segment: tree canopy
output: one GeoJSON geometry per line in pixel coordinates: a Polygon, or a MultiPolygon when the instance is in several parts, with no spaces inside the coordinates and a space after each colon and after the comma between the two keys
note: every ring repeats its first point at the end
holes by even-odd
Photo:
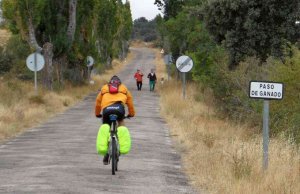
{"type": "Polygon", "coordinates": [[[128,48],[128,41],[130,37],[132,26],[132,20],[131,16],[130,5],[128,1],[124,3],[120,0],[95,0],[89,1],[67,0],[2,0],[1,5],[3,12],[3,16],[5,20],[5,24],[12,33],[21,37],[21,39],[27,41],[31,48],[30,52],[42,49],[47,42],[53,44],[53,57],[54,65],[58,65],[63,76],[64,72],[71,70],[80,73],[80,71],[85,70],[85,60],[87,55],[92,55],[98,63],[98,68],[110,68],[112,59],[116,57],[124,58],[128,48]]]}
{"type": "Polygon", "coordinates": [[[138,39],[147,42],[155,41],[158,37],[157,28],[156,18],[161,16],[158,16],[154,19],[149,21],[144,17],[139,18],[135,20],[134,20],[132,36],[132,39],[138,39]]]}
{"type": "MultiPolygon", "coordinates": [[[[159,36],[161,41],[160,45],[164,48],[166,53],[171,53],[175,61],[181,55],[188,55],[193,59],[194,65],[192,70],[187,74],[187,78],[198,83],[201,93],[207,89],[213,93],[215,105],[227,117],[241,121],[246,121],[256,126],[261,116],[261,104],[256,101],[250,100],[247,94],[250,80],[267,80],[286,83],[287,91],[299,91],[299,78],[295,77],[298,71],[299,57],[299,44],[294,44],[300,37],[300,0],[294,0],[208,0],[186,0],[182,1],[156,0],[155,2],[165,15],[164,20],[158,21],[159,36]]],[[[300,142],[299,113],[300,106],[298,97],[294,96],[295,92],[286,92],[284,101],[276,104],[271,112],[272,123],[276,123],[271,126],[273,134],[283,133],[290,138],[294,138],[295,142],[300,142]]],[[[173,73],[176,72],[176,66],[172,65],[173,73]]],[[[201,98],[206,95],[195,95],[201,98]]]]}
{"type": "Polygon", "coordinates": [[[230,1],[226,0],[213,0],[204,6],[203,9],[204,20],[209,31],[214,38],[219,43],[225,40],[225,46],[228,50],[230,54],[230,68],[236,66],[246,56],[256,56],[265,61],[269,56],[284,57],[287,47],[289,47],[290,43],[295,43],[300,34],[300,26],[295,23],[300,17],[299,0],[293,0],[284,1],[276,0],[246,0],[248,1],[234,0],[230,1]]]}

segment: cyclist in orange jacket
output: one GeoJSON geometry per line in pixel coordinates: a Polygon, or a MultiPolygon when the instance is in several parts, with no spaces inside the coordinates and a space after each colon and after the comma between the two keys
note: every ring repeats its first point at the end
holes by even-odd
{"type": "MultiPolygon", "coordinates": [[[[95,116],[103,119],[103,124],[109,124],[110,126],[111,122],[109,116],[110,114],[114,114],[118,115],[118,125],[120,126],[124,126],[125,108],[125,103],[128,107],[128,117],[134,117],[135,115],[135,111],[133,103],[133,98],[130,92],[125,85],[121,83],[121,81],[119,77],[115,75],[111,79],[109,83],[104,85],[98,95],[96,99],[95,112],[95,116]]],[[[108,163],[108,154],[106,154],[103,159],[103,162],[106,166],[108,163]]]]}

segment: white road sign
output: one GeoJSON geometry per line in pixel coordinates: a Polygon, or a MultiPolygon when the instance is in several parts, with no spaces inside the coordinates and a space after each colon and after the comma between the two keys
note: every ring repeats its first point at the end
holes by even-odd
{"type": "Polygon", "coordinates": [[[184,72],[184,73],[188,72],[192,69],[193,65],[193,63],[192,59],[188,56],[182,56],[178,58],[176,62],[176,66],[177,68],[180,72],[184,72]]]}
{"type": "Polygon", "coordinates": [[[284,87],[283,83],[268,82],[260,81],[250,81],[249,97],[252,98],[264,99],[268,100],[279,100],[283,99],[283,91],[284,87]]]}
{"type": "Polygon", "coordinates": [[[94,62],[94,60],[91,56],[87,56],[87,66],[89,67],[93,66],[94,62]]]}
{"type": "Polygon", "coordinates": [[[32,71],[39,71],[44,68],[45,62],[44,58],[41,54],[37,53],[33,53],[29,55],[26,60],[26,64],[28,68],[32,71]]]}

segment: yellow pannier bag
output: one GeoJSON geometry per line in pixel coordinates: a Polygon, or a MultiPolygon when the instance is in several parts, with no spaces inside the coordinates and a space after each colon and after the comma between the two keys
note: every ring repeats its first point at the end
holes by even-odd
{"type": "Polygon", "coordinates": [[[118,126],[118,133],[117,131],[118,138],[120,149],[120,153],[122,154],[126,154],[130,151],[131,147],[131,139],[130,134],[128,128],[124,126],[120,126],[119,128],[118,126]]]}
{"type": "Polygon", "coordinates": [[[101,125],[98,132],[96,145],[97,153],[101,155],[105,155],[107,153],[108,149],[108,144],[110,136],[110,126],[108,124],[104,124],[102,125],[101,125]]]}

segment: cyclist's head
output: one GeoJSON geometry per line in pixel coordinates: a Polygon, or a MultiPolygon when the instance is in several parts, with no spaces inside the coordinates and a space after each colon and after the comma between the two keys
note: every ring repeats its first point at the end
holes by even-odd
{"type": "Polygon", "coordinates": [[[112,76],[112,77],[110,81],[111,84],[114,84],[112,83],[117,84],[121,84],[121,82],[120,78],[116,75],[112,76]]]}

